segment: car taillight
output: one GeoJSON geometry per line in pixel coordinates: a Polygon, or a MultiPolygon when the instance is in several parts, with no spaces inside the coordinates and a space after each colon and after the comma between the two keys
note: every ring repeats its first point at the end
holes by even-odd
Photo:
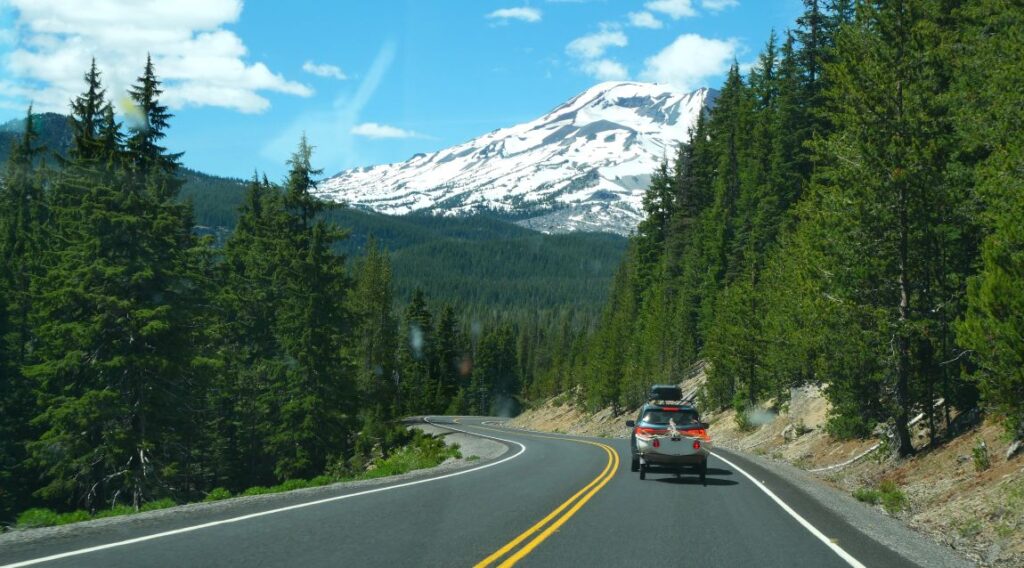
{"type": "Polygon", "coordinates": [[[693,449],[695,450],[699,450],[701,447],[701,443],[699,442],[701,441],[695,440],[693,444],[693,449]]]}
{"type": "Polygon", "coordinates": [[[660,440],[656,438],[653,441],[653,447],[657,448],[660,447],[660,440]]]}
{"type": "Polygon", "coordinates": [[[706,441],[711,440],[705,429],[691,429],[685,431],[685,435],[693,437],[698,437],[706,441]]]}

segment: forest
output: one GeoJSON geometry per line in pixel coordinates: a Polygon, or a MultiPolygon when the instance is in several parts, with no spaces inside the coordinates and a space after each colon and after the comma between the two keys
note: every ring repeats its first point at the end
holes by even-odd
{"type": "MultiPolygon", "coordinates": [[[[119,124],[95,64],[85,73],[84,90],[71,103],[70,116],[26,114],[20,134],[13,137],[0,185],[0,430],[0,523],[60,513],[71,520],[278,487],[292,488],[387,471],[390,457],[419,452],[443,458],[443,446],[408,434],[397,418],[428,413],[512,414],[518,410],[522,387],[545,362],[546,335],[573,333],[583,325],[573,308],[555,310],[562,296],[601,278],[588,268],[561,280],[523,267],[539,258],[531,243],[551,248],[539,257],[562,262],[597,241],[610,267],[618,257],[616,237],[588,236],[549,238],[506,223],[483,219],[454,223],[444,229],[452,236],[423,238],[427,251],[415,252],[417,237],[441,232],[429,218],[397,224],[370,214],[345,211],[312,195],[319,172],[309,142],[300,139],[281,185],[258,176],[240,186],[228,227],[214,232],[197,223],[196,207],[211,211],[226,198],[192,199],[211,183],[235,184],[181,168],[179,155],[161,146],[172,117],[160,100],[161,84],[150,60],[128,93],[137,112],[119,124]],[[434,299],[418,288],[397,291],[390,252],[367,230],[356,245],[347,245],[348,223],[370,225],[393,245],[404,237],[409,270],[437,276],[436,291],[452,280],[415,262],[417,253],[457,259],[458,236],[476,235],[477,255],[489,255],[541,282],[507,292],[525,308],[511,309],[507,298],[456,303],[458,290],[434,299]],[[547,283],[553,296],[528,297],[528,290],[544,290],[547,283]],[[61,119],[71,126],[68,141],[59,135],[61,119]]],[[[493,295],[500,282],[481,289],[493,295]]]]}
{"type": "Polygon", "coordinates": [[[866,2],[808,0],[793,30],[771,37],[746,76],[734,65],[713,108],[704,115],[672,162],[659,168],[645,197],[646,216],[633,237],[595,331],[553,347],[555,364],[528,387],[537,399],[572,390],[578,402],[592,409],[639,405],[649,384],[682,380],[693,363],[707,361],[710,375],[698,402],[707,409],[736,408],[739,422],[759,402],[784,407],[793,387],[822,385],[831,407],[827,430],[837,438],[866,437],[882,425],[891,434],[893,451],[902,457],[916,452],[907,421],[924,412],[932,445],[948,430],[951,417],[980,410],[1003,421],[1010,436],[1024,436],[1024,147],[1019,131],[1023,121],[1024,12],[1019,3],[1001,0],[903,0],[866,2]]]}

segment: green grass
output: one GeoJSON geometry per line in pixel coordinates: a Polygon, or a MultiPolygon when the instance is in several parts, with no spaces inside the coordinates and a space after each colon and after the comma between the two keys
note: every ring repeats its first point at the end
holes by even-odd
{"type": "Polygon", "coordinates": [[[449,457],[462,457],[457,445],[447,446],[442,439],[422,434],[417,431],[411,443],[395,452],[386,459],[374,461],[375,468],[358,475],[355,479],[371,479],[403,474],[413,470],[429,468],[439,465],[449,457]]]}
{"type": "Polygon", "coordinates": [[[879,487],[882,504],[886,511],[892,514],[908,509],[909,501],[904,492],[891,480],[881,482],[883,483],[879,487]]]}
{"type": "Polygon", "coordinates": [[[218,487],[210,491],[204,499],[205,502],[210,502],[217,501],[230,498],[234,495],[227,489],[222,487],[218,487]]]}
{"type": "Polygon", "coordinates": [[[112,508],[98,511],[94,515],[84,510],[79,510],[63,513],[59,513],[47,508],[35,508],[24,511],[17,517],[16,528],[21,529],[63,525],[96,519],[127,515],[171,507],[177,504],[173,499],[166,498],[143,504],[138,511],[128,505],[119,505],[112,508]]]}
{"type": "Polygon", "coordinates": [[[976,536],[982,532],[982,523],[980,519],[976,518],[971,518],[971,519],[959,522],[955,526],[960,536],[964,538],[971,538],[976,536]]]}
{"type": "Polygon", "coordinates": [[[853,497],[859,501],[874,505],[881,504],[885,510],[891,514],[895,514],[908,508],[909,504],[909,500],[905,494],[896,483],[890,480],[885,480],[877,488],[863,487],[857,489],[852,493],[853,497]]]}

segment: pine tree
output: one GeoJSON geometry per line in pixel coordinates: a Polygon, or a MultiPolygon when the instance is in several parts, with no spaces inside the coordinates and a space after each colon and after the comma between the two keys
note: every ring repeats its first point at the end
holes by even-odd
{"type": "Polygon", "coordinates": [[[210,447],[214,484],[236,490],[274,482],[273,462],[266,445],[280,405],[274,386],[283,384],[286,361],[275,333],[277,311],[280,307],[282,291],[275,283],[276,263],[281,256],[279,241],[282,231],[283,203],[277,191],[265,178],[261,181],[255,173],[247,188],[237,227],[225,244],[222,261],[218,267],[218,285],[214,302],[216,317],[210,325],[217,349],[216,356],[223,368],[215,374],[210,395],[212,409],[208,427],[211,433],[210,447]]]}
{"type": "Polygon", "coordinates": [[[402,411],[413,414],[431,412],[436,400],[437,384],[431,372],[435,344],[433,334],[433,318],[427,306],[423,291],[417,288],[414,292],[404,314],[398,363],[400,398],[402,411]]]}
{"type": "Polygon", "coordinates": [[[28,482],[33,473],[22,469],[26,457],[24,444],[33,435],[29,423],[34,409],[33,388],[20,369],[28,362],[32,333],[29,317],[34,301],[30,286],[42,271],[41,257],[45,244],[45,226],[49,214],[44,192],[45,172],[38,166],[43,149],[39,145],[31,107],[27,111],[22,138],[14,142],[0,182],[0,263],[5,268],[0,274],[0,394],[0,494],[0,518],[6,518],[24,504],[32,488],[28,482]]]}
{"type": "Polygon", "coordinates": [[[982,220],[989,232],[981,247],[982,270],[970,283],[967,310],[958,326],[959,341],[974,352],[979,368],[976,377],[987,405],[1006,420],[1006,429],[1018,438],[1024,437],[1024,281],[1024,229],[1021,222],[1024,212],[1024,148],[1019,135],[1019,125],[1024,116],[1020,90],[1014,87],[1021,80],[1020,66],[1015,63],[1024,55],[1024,45],[1019,41],[1024,31],[1024,17],[1014,3],[1001,0],[996,2],[970,2],[957,16],[964,21],[962,36],[958,40],[965,49],[954,90],[960,103],[956,111],[961,136],[969,149],[984,158],[977,167],[978,190],[987,208],[982,220]]]}
{"type": "Polygon", "coordinates": [[[462,357],[457,317],[454,308],[446,304],[439,314],[433,336],[436,342],[436,346],[433,352],[435,359],[435,368],[434,373],[438,387],[435,406],[438,412],[444,412],[449,406],[464,382],[460,369],[462,357]]]}
{"type": "Polygon", "coordinates": [[[130,135],[126,142],[126,152],[135,173],[143,178],[148,178],[158,196],[173,196],[180,187],[181,181],[175,177],[179,164],[181,154],[171,154],[158,143],[165,137],[171,115],[165,105],[160,104],[159,97],[163,91],[157,78],[151,56],[147,55],[146,65],[143,73],[129,90],[129,95],[134,105],[133,111],[135,122],[129,127],[130,135]]]}
{"type": "Polygon", "coordinates": [[[352,310],[359,323],[356,335],[359,341],[358,356],[361,364],[360,389],[365,404],[385,403],[394,405],[393,378],[396,363],[395,358],[398,340],[397,335],[398,325],[392,313],[393,298],[391,265],[388,254],[371,235],[365,247],[366,253],[356,271],[356,281],[352,296],[352,310]]]}
{"type": "Polygon", "coordinates": [[[279,246],[274,284],[283,290],[275,330],[288,362],[283,385],[275,386],[282,397],[278,422],[267,443],[276,460],[275,474],[279,479],[318,476],[330,462],[345,455],[355,418],[355,386],[351,344],[354,320],[344,301],[351,286],[345,270],[345,258],[332,253],[331,246],[346,234],[317,216],[330,207],[314,195],[314,179],[320,172],[311,166],[312,149],[304,135],[289,162],[291,166],[284,191],[283,239],[279,246]]]}

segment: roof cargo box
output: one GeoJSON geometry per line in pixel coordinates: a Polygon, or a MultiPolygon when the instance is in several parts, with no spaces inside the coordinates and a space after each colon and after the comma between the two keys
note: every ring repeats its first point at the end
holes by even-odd
{"type": "Polygon", "coordinates": [[[650,392],[649,399],[652,400],[677,401],[682,400],[682,392],[681,388],[675,385],[663,384],[652,385],[650,392]]]}

